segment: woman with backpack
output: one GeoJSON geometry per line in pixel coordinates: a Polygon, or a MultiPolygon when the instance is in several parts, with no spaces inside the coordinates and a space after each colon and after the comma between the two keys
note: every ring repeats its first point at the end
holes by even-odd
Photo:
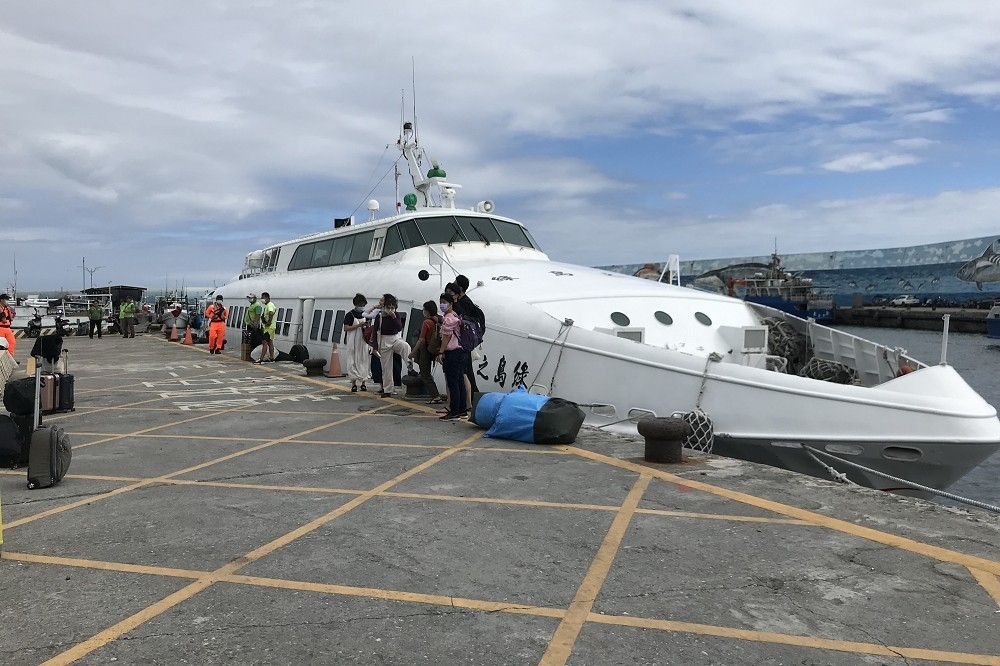
{"type": "Polygon", "coordinates": [[[443,317],[441,329],[441,351],[438,355],[437,360],[442,362],[448,388],[449,406],[448,412],[442,416],[440,420],[455,420],[467,416],[467,396],[464,375],[468,354],[460,345],[458,336],[461,320],[454,310],[455,299],[451,294],[445,293],[440,295],[440,306],[443,317]]]}
{"type": "Polygon", "coordinates": [[[423,314],[425,318],[422,324],[418,340],[408,356],[411,361],[416,360],[419,368],[419,375],[430,396],[429,404],[442,404],[443,402],[435,382],[431,375],[431,366],[440,351],[440,339],[441,319],[438,315],[438,306],[433,300],[423,303],[423,314]]]}

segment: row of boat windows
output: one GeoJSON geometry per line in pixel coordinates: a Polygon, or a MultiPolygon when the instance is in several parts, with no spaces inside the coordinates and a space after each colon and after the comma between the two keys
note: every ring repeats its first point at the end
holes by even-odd
{"type": "MultiPolygon", "coordinates": [[[[288,336],[294,312],[294,308],[278,308],[275,315],[275,334],[288,336]]],[[[228,308],[229,315],[226,323],[228,327],[242,328],[245,315],[249,306],[237,306],[228,308]]]]}
{"type": "MultiPolygon", "coordinates": [[[[616,311],[610,315],[613,322],[618,326],[627,327],[631,322],[629,317],[624,313],[616,311]]],[[[673,319],[668,313],[661,311],[656,311],[654,314],[655,319],[662,324],[668,326],[673,324],[673,319]]],[[[701,312],[696,312],[694,315],[698,322],[706,326],[712,326],[712,319],[706,314],[701,312]]]]}
{"type": "MultiPolygon", "coordinates": [[[[343,325],[346,314],[345,310],[317,310],[313,311],[309,332],[309,340],[327,342],[331,341],[339,343],[343,341],[343,325]]],[[[398,312],[405,333],[404,338],[411,344],[415,344],[423,320],[420,309],[411,309],[409,318],[405,312],[398,312]],[[411,323],[407,328],[408,319],[411,323]]]]}
{"type": "Polygon", "coordinates": [[[489,243],[496,242],[531,248],[538,247],[525,229],[517,224],[497,219],[454,215],[427,218],[411,219],[399,222],[386,229],[383,237],[375,238],[376,230],[303,244],[297,248],[289,264],[289,271],[365,262],[394,254],[410,248],[433,244],[447,244],[455,242],[474,241],[489,243]]]}

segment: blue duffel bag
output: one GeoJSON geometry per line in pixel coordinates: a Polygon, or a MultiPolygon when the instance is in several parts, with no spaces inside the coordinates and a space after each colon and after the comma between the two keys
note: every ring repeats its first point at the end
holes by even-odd
{"type": "Polygon", "coordinates": [[[576,403],[559,398],[531,394],[522,386],[509,393],[480,393],[475,395],[470,420],[480,426],[488,429],[484,436],[540,444],[569,444],[574,442],[586,416],[576,403]]]}

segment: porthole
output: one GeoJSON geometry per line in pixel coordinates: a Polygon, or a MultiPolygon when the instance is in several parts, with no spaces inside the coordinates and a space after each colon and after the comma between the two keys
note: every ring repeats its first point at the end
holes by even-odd
{"type": "Polygon", "coordinates": [[[661,323],[665,325],[672,325],[673,321],[670,315],[662,311],[656,311],[654,314],[655,319],[661,323]]]}
{"type": "Polygon", "coordinates": [[[615,311],[611,314],[611,318],[614,323],[619,326],[625,327],[630,325],[630,318],[623,313],[615,311]]]}
{"type": "Polygon", "coordinates": [[[704,325],[708,326],[712,325],[712,321],[709,316],[701,312],[696,312],[695,317],[698,321],[704,325]]]}

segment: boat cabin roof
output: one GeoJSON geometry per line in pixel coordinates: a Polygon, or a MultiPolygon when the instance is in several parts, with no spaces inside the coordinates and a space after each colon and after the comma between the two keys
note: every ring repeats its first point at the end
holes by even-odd
{"type": "Polygon", "coordinates": [[[435,244],[448,245],[459,243],[496,243],[540,250],[537,244],[523,225],[508,218],[471,211],[438,208],[424,211],[416,211],[376,221],[343,227],[285,242],[247,255],[242,276],[279,271],[294,271],[376,261],[415,247],[435,244]]]}

